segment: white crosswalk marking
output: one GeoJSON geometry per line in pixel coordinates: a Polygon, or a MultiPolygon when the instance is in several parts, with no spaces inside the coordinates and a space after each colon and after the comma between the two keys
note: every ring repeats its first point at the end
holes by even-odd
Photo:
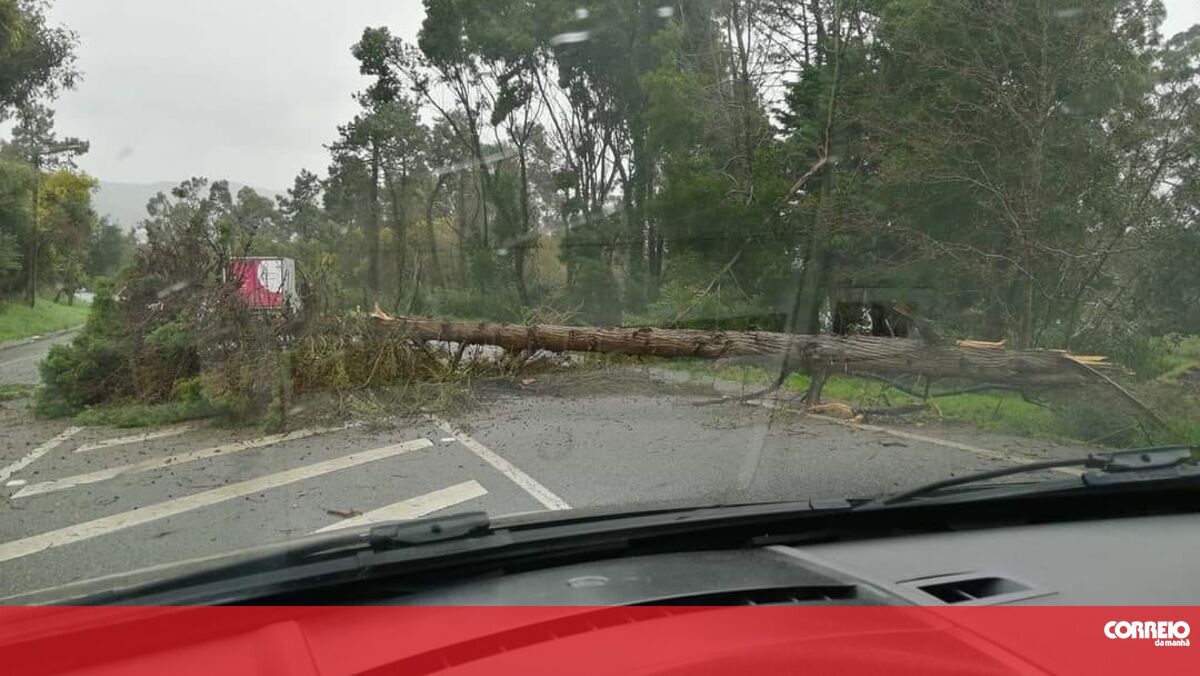
{"type": "Polygon", "coordinates": [[[570,509],[570,505],[558,495],[514,465],[472,437],[458,430],[450,422],[435,416],[428,416],[433,422],[444,431],[450,434],[474,454],[510,479],[548,509],[553,510],[570,509]]]}
{"type": "Polygon", "coordinates": [[[0,469],[0,483],[4,483],[16,472],[28,466],[82,430],[82,427],[69,427],[58,435],[40,445],[18,460],[0,469]]]}
{"type": "Polygon", "coordinates": [[[178,427],[140,434],[108,439],[82,445],[74,450],[75,453],[82,453],[163,438],[180,435],[195,430],[196,425],[184,425],[178,427]]]}
{"type": "Polygon", "coordinates": [[[402,501],[352,517],[314,531],[318,533],[381,522],[398,520],[413,519],[486,495],[488,491],[476,481],[472,480],[402,501]]]}
{"type": "Polygon", "coordinates": [[[99,482],[124,475],[144,472],[199,460],[277,444],[345,429],[353,425],[344,425],[337,427],[303,429],[287,433],[271,435],[255,439],[225,444],[108,468],[86,473],[28,485],[13,495],[13,499],[23,498],[99,482]]]}
{"type": "Polygon", "coordinates": [[[432,446],[428,439],[419,439],[348,455],[166,501],[13,541],[0,544],[0,562],[19,558],[54,548],[82,541],[216,504],[232,499],[260,492],[356,466],[432,446]]]}

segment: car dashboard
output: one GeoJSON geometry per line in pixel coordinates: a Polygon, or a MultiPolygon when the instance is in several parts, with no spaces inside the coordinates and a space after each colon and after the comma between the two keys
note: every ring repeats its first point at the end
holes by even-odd
{"type": "Polygon", "coordinates": [[[1168,515],[941,531],[800,545],[775,542],[756,547],[615,557],[464,580],[355,607],[33,608],[21,625],[0,623],[7,665],[21,665],[20,673],[78,675],[190,673],[386,676],[439,673],[460,676],[505,673],[641,674],[648,676],[814,672],[924,674],[1093,673],[1121,664],[1185,662],[1192,653],[1181,650],[1150,652],[1128,642],[1108,641],[1100,631],[1114,606],[1129,604],[1163,606],[1200,604],[1193,566],[1200,555],[1200,515],[1168,515]],[[1022,606],[1055,606],[1022,615],[991,612],[1018,610],[1022,606]]]}
{"type": "Polygon", "coordinates": [[[777,545],[745,550],[686,552],[601,560],[459,583],[385,602],[418,605],[705,605],[799,603],[966,605],[1193,605],[1200,603],[1200,583],[1195,582],[1195,562],[1200,559],[1200,514],[1177,514],[1149,517],[1066,522],[916,534],[798,546],[777,545]]]}

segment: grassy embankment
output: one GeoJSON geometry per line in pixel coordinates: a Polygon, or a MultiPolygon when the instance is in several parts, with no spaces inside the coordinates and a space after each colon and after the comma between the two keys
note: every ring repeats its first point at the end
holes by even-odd
{"type": "Polygon", "coordinates": [[[40,299],[33,309],[15,300],[0,304],[0,343],[41,335],[82,325],[86,320],[90,307],[86,304],[78,301],[73,305],[60,304],[47,299],[40,299]]]}
{"type": "MultiPolygon", "coordinates": [[[[1155,341],[1152,372],[1128,383],[1128,387],[1166,422],[1171,430],[1154,432],[1151,439],[1137,425],[1127,406],[1081,391],[1059,393],[1041,405],[1026,400],[1017,393],[993,391],[937,397],[926,416],[966,423],[985,430],[1060,441],[1121,446],[1155,443],[1187,443],[1200,446],[1200,335],[1181,338],[1163,338],[1155,341]]],[[[877,381],[851,377],[831,377],[823,388],[823,400],[843,402],[855,407],[888,407],[920,403],[920,399],[877,381]]],[[[744,384],[748,391],[767,387],[775,376],[755,367],[728,367],[697,360],[654,360],[657,365],[744,384]]],[[[785,381],[784,389],[789,392],[804,392],[810,381],[807,375],[794,374],[785,381]]],[[[921,420],[921,415],[906,419],[921,420]]]]}

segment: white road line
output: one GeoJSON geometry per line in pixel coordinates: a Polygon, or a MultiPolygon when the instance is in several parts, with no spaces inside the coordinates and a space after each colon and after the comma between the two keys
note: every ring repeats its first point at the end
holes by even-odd
{"type": "Polygon", "coordinates": [[[414,519],[486,495],[488,491],[476,481],[472,480],[399,502],[349,518],[314,531],[318,533],[388,521],[414,519]]]}
{"type": "Polygon", "coordinates": [[[82,427],[68,427],[63,432],[40,445],[18,460],[0,469],[0,483],[7,481],[15,472],[19,471],[37,460],[82,430],[82,427]]]}
{"type": "Polygon", "coordinates": [[[563,510],[571,508],[569,504],[542,484],[470,436],[456,429],[447,421],[436,416],[428,416],[438,427],[452,436],[481,459],[506,476],[549,510],[563,510]]]}
{"type": "Polygon", "coordinates": [[[180,435],[195,430],[196,425],[184,425],[167,429],[128,436],[108,439],[82,445],[74,450],[75,453],[81,453],[146,441],[180,435]]]}
{"type": "MultiPolygon", "coordinates": [[[[863,429],[882,433],[901,438],[928,443],[971,453],[984,458],[1021,465],[1039,461],[1027,456],[1006,453],[971,445],[870,424],[859,424],[825,415],[810,413],[803,409],[792,408],[773,399],[758,399],[745,402],[749,404],[801,413],[809,417],[855,429],[863,429]]],[[[689,381],[692,377],[682,376],[677,372],[648,366],[648,370],[663,379],[672,382],[689,381]]],[[[744,481],[754,473],[754,463],[747,462],[739,473],[739,479],[744,481]]],[[[1083,471],[1073,468],[1055,468],[1048,470],[1079,477],[1083,471]]],[[[713,376],[714,388],[722,381],[713,376]]]]}
{"type": "Polygon", "coordinates": [[[432,446],[428,439],[419,439],[352,454],[265,476],[240,482],[179,498],[142,507],[18,540],[0,544],[0,562],[14,559],[141,525],[247,495],[261,492],[337,471],[432,446]]]}
{"type": "Polygon", "coordinates": [[[305,429],[248,440],[220,445],[113,467],[68,477],[31,484],[14,494],[13,499],[28,497],[108,480],[123,475],[144,472],[185,463],[267,446],[345,429],[354,425],[350,424],[336,427],[305,429]]]}
{"type": "MultiPolygon", "coordinates": [[[[963,443],[865,423],[856,423],[818,414],[807,414],[811,417],[836,423],[851,428],[878,432],[901,438],[942,446],[971,453],[984,458],[1021,465],[1030,464],[1039,461],[1033,458],[997,451],[963,443]]],[[[1073,468],[1054,468],[1050,470],[1079,477],[1083,471],[1073,468]]]]}

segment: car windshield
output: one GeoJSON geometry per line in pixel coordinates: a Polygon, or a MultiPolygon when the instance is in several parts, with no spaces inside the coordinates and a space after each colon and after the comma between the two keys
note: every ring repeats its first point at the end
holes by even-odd
{"type": "Polygon", "coordinates": [[[878,498],[965,474],[1045,462],[1047,469],[999,479],[1033,483],[1080,473],[1052,462],[1119,448],[1200,443],[1200,8],[1194,0],[360,0],[350,3],[283,0],[0,0],[0,598],[120,575],[373,523],[476,510],[496,515],[878,498]]]}

